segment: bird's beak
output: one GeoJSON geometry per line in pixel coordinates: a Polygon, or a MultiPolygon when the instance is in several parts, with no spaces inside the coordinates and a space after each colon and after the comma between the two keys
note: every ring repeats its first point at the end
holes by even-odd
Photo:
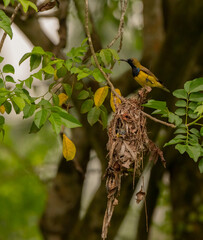
{"type": "Polygon", "coordinates": [[[127,62],[127,60],[123,59],[119,59],[119,61],[123,61],[127,62]]]}

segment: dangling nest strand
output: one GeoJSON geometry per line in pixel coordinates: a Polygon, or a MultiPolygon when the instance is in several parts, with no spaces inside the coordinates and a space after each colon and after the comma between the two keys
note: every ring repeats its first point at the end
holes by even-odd
{"type": "Polygon", "coordinates": [[[142,111],[143,109],[142,105],[146,100],[147,95],[151,90],[151,88],[142,88],[138,93],[135,98],[128,99],[117,106],[117,110],[110,124],[108,131],[109,140],[107,145],[109,162],[106,172],[107,206],[103,222],[102,235],[102,239],[107,239],[108,228],[113,214],[114,208],[118,203],[118,197],[120,193],[121,183],[121,179],[124,174],[128,173],[130,169],[133,169],[133,186],[134,182],[135,176],[140,176],[142,172],[143,168],[143,159],[146,154],[150,152],[150,160],[156,162],[159,156],[165,167],[165,160],[162,151],[148,138],[146,124],[146,118],[142,111]]]}

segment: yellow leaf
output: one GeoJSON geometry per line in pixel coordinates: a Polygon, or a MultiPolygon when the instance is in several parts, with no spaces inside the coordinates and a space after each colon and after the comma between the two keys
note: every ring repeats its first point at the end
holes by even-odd
{"type": "Polygon", "coordinates": [[[104,86],[106,87],[102,87],[98,89],[97,90],[94,95],[94,102],[96,107],[100,107],[103,103],[108,93],[108,86],[104,86]]]}
{"type": "Polygon", "coordinates": [[[76,152],[76,148],[73,142],[64,134],[63,135],[63,155],[64,157],[67,161],[72,160],[74,159],[76,152]]]}
{"type": "Polygon", "coordinates": [[[60,106],[66,102],[68,98],[68,97],[65,93],[61,93],[58,95],[59,99],[59,106],[60,106]]]}
{"type": "Polygon", "coordinates": [[[5,108],[3,104],[1,107],[0,105],[0,113],[4,114],[5,112],[5,108]]]}
{"type": "MultiPolygon", "coordinates": [[[[113,111],[115,112],[116,108],[115,107],[115,103],[117,107],[121,102],[121,100],[117,97],[112,94],[112,91],[111,93],[110,104],[113,111]]],[[[121,97],[121,93],[119,89],[115,89],[115,90],[121,97]]]]}

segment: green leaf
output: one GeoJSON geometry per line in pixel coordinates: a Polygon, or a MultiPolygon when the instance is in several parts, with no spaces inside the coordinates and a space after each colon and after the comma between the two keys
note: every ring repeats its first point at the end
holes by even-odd
{"type": "Polygon", "coordinates": [[[23,110],[24,115],[23,118],[27,118],[33,115],[36,109],[36,105],[33,104],[29,105],[31,104],[26,104],[23,110]]]}
{"type": "Polygon", "coordinates": [[[203,158],[201,158],[198,164],[198,166],[201,174],[202,172],[203,174],[203,158]]]}
{"type": "Polygon", "coordinates": [[[150,99],[147,103],[143,104],[143,106],[155,109],[164,110],[166,109],[166,102],[164,101],[151,100],[150,99]]]}
{"type": "Polygon", "coordinates": [[[72,67],[70,71],[72,75],[73,74],[77,74],[82,72],[82,70],[80,68],[76,67],[72,67]]]}
{"type": "Polygon", "coordinates": [[[0,125],[3,125],[5,122],[5,118],[2,116],[0,116],[0,125]]]}
{"type": "Polygon", "coordinates": [[[32,8],[37,12],[38,12],[38,8],[37,7],[33,2],[29,1],[29,6],[32,8]]]}
{"type": "Polygon", "coordinates": [[[91,74],[92,74],[92,71],[88,68],[83,67],[80,72],[79,72],[77,76],[77,80],[79,80],[85,78],[91,74]]]}
{"type": "Polygon", "coordinates": [[[4,58],[0,56],[0,64],[4,59],[4,58]]]}
{"type": "Polygon", "coordinates": [[[182,123],[182,119],[178,116],[171,112],[168,112],[168,118],[170,123],[175,123],[176,126],[178,126],[182,123]]]}
{"type": "Polygon", "coordinates": [[[179,138],[175,138],[169,141],[169,142],[164,145],[164,147],[171,145],[185,142],[185,140],[179,138]]]}
{"type": "MultiPolygon", "coordinates": [[[[56,69],[58,70],[62,68],[65,68],[65,69],[67,73],[67,69],[62,65],[64,64],[64,60],[58,59],[57,58],[55,65],[56,69]]],[[[53,62],[53,61],[52,60],[52,62],[53,62]]]]}
{"type": "Polygon", "coordinates": [[[176,115],[180,116],[184,116],[186,113],[186,112],[185,108],[178,108],[175,112],[176,115]]]}
{"type": "Polygon", "coordinates": [[[66,68],[62,66],[62,67],[57,70],[57,77],[59,78],[64,77],[67,73],[67,69],[66,68]]]}
{"type": "Polygon", "coordinates": [[[200,132],[195,128],[190,129],[189,131],[199,137],[200,137],[200,132]]]}
{"type": "Polygon", "coordinates": [[[198,103],[194,102],[190,102],[188,107],[192,110],[194,111],[198,105],[198,103]]]}
{"type": "Polygon", "coordinates": [[[43,71],[49,74],[54,75],[55,70],[52,66],[48,65],[42,69],[43,71]]]}
{"type": "Polygon", "coordinates": [[[200,135],[203,136],[203,127],[201,127],[200,131],[200,135]]]}
{"type": "Polygon", "coordinates": [[[201,147],[198,143],[197,145],[192,145],[194,146],[188,145],[186,150],[188,154],[190,157],[191,158],[192,158],[196,163],[201,154],[201,147]]]}
{"type": "Polygon", "coordinates": [[[194,92],[196,93],[191,93],[189,99],[191,101],[198,102],[202,102],[203,100],[203,93],[199,92],[194,92]]]}
{"type": "Polygon", "coordinates": [[[0,125],[3,125],[5,122],[5,118],[2,116],[0,116],[0,125]]]}
{"type": "Polygon", "coordinates": [[[187,99],[187,92],[183,89],[178,89],[179,90],[175,90],[173,93],[174,96],[178,98],[185,99],[187,99]]]}
{"type": "Polygon", "coordinates": [[[201,105],[200,105],[195,109],[194,113],[197,113],[197,115],[202,115],[203,113],[203,104],[201,105]]]}
{"type": "Polygon", "coordinates": [[[95,124],[99,119],[100,114],[101,112],[100,108],[94,107],[88,112],[87,119],[88,121],[91,126],[95,124]]]}
{"type": "Polygon", "coordinates": [[[33,77],[31,76],[25,80],[25,85],[29,88],[31,89],[33,80],[33,77]]]}
{"type": "Polygon", "coordinates": [[[62,120],[62,124],[66,126],[68,128],[73,128],[80,127],[82,126],[80,122],[74,117],[70,114],[65,111],[59,111],[59,114],[62,119],[60,120],[62,120]]]}
{"type": "Polygon", "coordinates": [[[46,108],[48,108],[52,107],[51,103],[47,100],[43,98],[42,98],[40,102],[39,101],[38,106],[42,106],[46,108]]]}
{"type": "Polygon", "coordinates": [[[4,4],[5,8],[6,7],[10,4],[10,0],[3,0],[4,4]]]}
{"type": "Polygon", "coordinates": [[[5,87],[4,82],[2,78],[0,78],[0,88],[4,88],[5,87]]]}
{"type": "Polygon", "coordinates": [[[176,136],[174,139],[186,139],[186,136],[181,134],[177,135],[176,136]]]}
{"type": "Polygon", "coordinates": [[[35,46],[32,51],[32,55],[33,54],[43,55],[47,53],[41,48],[42,47],[37,46],[35,46]]]}
{"type": "Polygon", "coordinates": [[[163,117],[167,117],[167,115],[165,110],[164,110],[157,109],[153,111],[152,114],[159,114],[166,115],[166,116],[163,117]]]}
{"type": "Polygon", "coordinates": [[[183,134],[188,132],[187,131],[185,128],[178,128],[174,133],[174,134],[178,134],[183,133],[183,134]]]}
{"type": "Polygon", "coordinates": [[[175,150],[176,149],[182,154],[186,151],[187,147],[186,145],[178,144],[175,146],[175,150]]]}
{"type": "Polygon", "coordinates": [[[104,129],[107,127],[108,121],[108,113],[105,107],[103,105],[99,108],[101,108],[101,118],[103,126],[103,130],[104,129]]]}
{"type": "Polygon", "coordinates": [[[4,103],[5,110],[7,114],[11,114],[10,113],[12,109],[12,106],[10,102],[6,101],[4,103]]]}
{"type": "Polygon", "coordinates": [[[184,84],[184,88],[188,94],[190,91],[190,85],[192,81],[188,81],[184,84]]]}
{"type": "Polygon", "coordinates": [[[83,114],[89,112],[92,108],[93,104],[93,100],[91,99],[87,99],[89,100],[84,101],[81,106],[81,113],[83,114]]]}
{"type": "Polygon", "coordinates": [[[195,79],[192,81],[191,82],[190,87],[190,91],[191,93],[196,92],[203,91],[203,77],[195,79]]]}
{"type": "Polygon", "coordinates": [[[198,117],[197,113],[189,113],[188,116],[192,119],[196,119],[198,117]]]}
{"type": "Polygon", "coordinates": [[[72,94],[72,87],[68,84],[62,84],[67,96],[70,97],[72,94]]]}
{"type": "Polygon", "coordinates": [[[100,71],[100,70],[96,68],[94,69],[92,74],[96,81],[100,83],[105,83],[106,81],[106,80],[103,75],[100,71]]]}
{"type": "Polygon", "coordinates": [[[28,10],[29,6],[35,10],[37,13],[38,10],[36,6],[33,2],[26,0],[18,0],[21,4],[23,8],[23,11],[26,13],[28,10]]]}
{"type": "Polygon", "coordinates": [[[59,99],[58,95],[57,95],[53,93],[52,96],[54,105],[57,106],[59,106],[59,99]]]}
{"type": "Polygon", "coordinates": [[[77,82],[75,85],[75,89],[77,90],[81,90],[83,87],[83,83],[81,82],[77,82]]]}
{"type": "Polygon", "coordinates": [[[38,128],[42,127],[45,123],[48,117],[49,111],[46,109],[42,109],[36,113],[34,118],[34,122],[35,124],[38,128]]]}
{"type": "Polygon", "coordinates": [[[23,80],[21,83],[20,81],[20,83],[15,85],[16,87],[16,89],[21,89],[21,91],[24,84],[23,80]]]}
{"type": "Polygon", "coordinates": [[[65,66],[69,72],[71,70],[73,63],[74,62],[70,59],[69,59],[65,61],[65,66]]]}
{"type": "Polygon", "coordinates": [[[110,51],[107,49],[102,49],[99,54],[103,63],[106,65],[109,65],[110,64],[112,60],[112,56],[110,51]]]}
{"type": "Polygon", "coordinates": [[[36,132],[40,131],[41,127],[39,129],[34,122],[33,122],[30,129],[29,134],[34,133],[38,133],[36,132]]]}
{"type": "Polygon", "coordinates": [[[15,103],[19,108],[21,111],[22,111],[25,106],[25,102],[23,98],[17,96],[13,96],[12,99],[13,103],[14,101],[15,103]]]}
{"type": "Polygon", "coordinates": [[[59,134],[61,130],[61,127],[62,123],[60,115],[56,113],[51,113],[51,117],[50,115],[49,120],[52,125],[52,127],[56,134],[59,134]]]}
{"type": "Polygon", "coordinates": [[[15,72],[15,70],[13,66],[9,64],[5,64],[7,65],[4,65],[3,70],[4,73],[10,73],[14,74],[15,72]]]}
{"type": "Polygon", "coordinates": [[[83,90],[78,94],[77,99],[82,100],[83,100],[89,97],[89,92],[85,90],[83,90]]]}
{"type": "Polygon", "coordinates": [[[4,88],[1,88],[0,91],[0,97],[3,97],[9,94],[10,92],[10,91],[4,88]]]}
{"type": "Polygon", "coordinates": [[[198,143],[199,141],[199,137],[198,137],[194,134],[190,134],[188,138],[188,140],[189,144],[193,145],[198,143]]]}
{"type": "Polygon", "coordinates": [[[30,62],[30,71],[32,71],[37,68],[38,68],[41,62],[41,56],[37,55],[33,55],[35,54],[31,55],[30,62]]]}
{"type": "Polygon", "coordinates": [[[15,83],[14,79],[12,79],[14,78],[9,75],[8,74],[5,78],[6,82],[10,82],[15,83]]]}
{"type": "Polygon", "coordinates": [[[40,80],[42,80],[42,70],[41,70],[36,73],[32,74],[32,77],[34,77],[40,80]]]}
{"type": "Polygon", "coordinates": [[[26,55],[25,53],[21,59],[20,58],[19,65],[23,62],[29,57],[33,54],[31,53],[26,53],[26,55]]]}
{"type": "Polygon", "coordinates": [[[1,28],[8,34],[11,39],[12,39],[13,35],[11,27],[11,23],[10,18],[3,12],[5,11],[0,10],[0,28],[1,28]]]}
{"type": "Polygon", "coordinates": [[[15,102],[11,100],[12,102],[13,107],[16,113],[17,114],[18,114],[22,111],[20,109],[15,102]]]}
{"type": "Polygon", "coordinates": [[[111,53],[113,57],[115,60],[119,60],[120,58],[116,50],[112,49],[108,49],[111,53]]]}
{"type": "Polygon", "coordinates": [[[175,104],[175,106],[180,107],[186,107],[186,101],[182,100],[178,100],[175,104]]]}

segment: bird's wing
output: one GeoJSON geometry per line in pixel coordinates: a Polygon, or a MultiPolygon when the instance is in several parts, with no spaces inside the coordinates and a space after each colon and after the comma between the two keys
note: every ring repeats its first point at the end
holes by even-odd
{"type": "Polygon", "coordinates": [[[140,69],[142,71],[149,75],[154,77],[158,82],[159,80],[158,79],[150,70],[143,66],[141,66],[140,69]]]}

